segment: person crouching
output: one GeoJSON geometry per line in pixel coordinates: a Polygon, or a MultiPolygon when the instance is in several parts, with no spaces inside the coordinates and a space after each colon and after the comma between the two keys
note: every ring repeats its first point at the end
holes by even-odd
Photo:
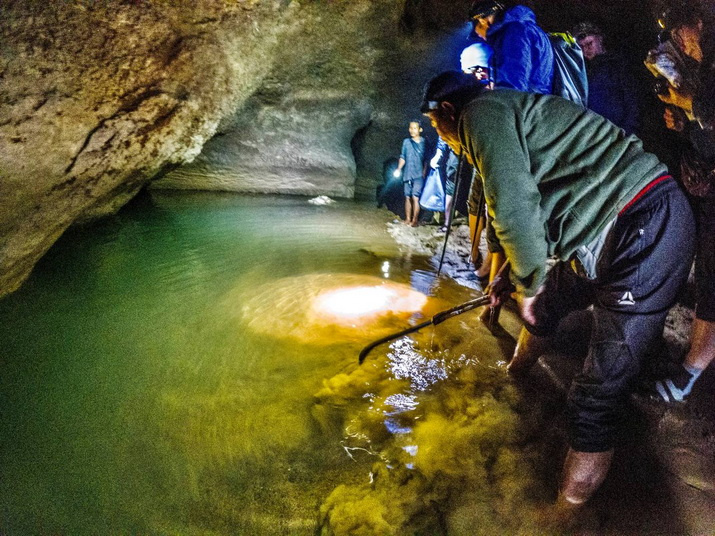
{"type": "Polygon", "coordinates": [[[471,76],[451,70],[432,79],[426,86],[422,110],[442,137],[455,152],[463,151],[482,177],[487,207],[496,238],[510,263],[510,272],[495,279],[488,290],[494,306],[500,304],[509,294],[508,278],[513,283],[524,326],[508,369],[511,374],[525,374],[547,347],[549,339],[567,313],[593,305],[594,320],[589,349],[582,371],[573,379],[567,402],[569,449],[564,465],[558,503],[568,508],[585,503],[602,483],[610,467],[621,414],[650,344],[661,335],[666,316],[689,272],[694,248],[694,221],[687,199],[657,157],[643,150],[641,142],[600,116],[562,98],[507,89],[487,91],[471,76]],[[551,256],[559,262],[546,274],[546,260],[551,256]]]}

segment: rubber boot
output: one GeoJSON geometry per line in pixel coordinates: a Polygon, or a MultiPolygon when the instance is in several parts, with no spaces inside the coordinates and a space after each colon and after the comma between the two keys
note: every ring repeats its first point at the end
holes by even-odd
{"type": "Polygon", "coordinates": [[[558,502],[575,507],[582,505],[589,499],[601,485],[609,470],[613,456],[613,449],[603,452],[582,452],[569,449],[564,465],[562,481],[558,502]]]}
{"type": "Polygon", "coordinates": [[[550,348],[550,337],[542,337],[531,334],[526,328],[522,327],[513,356],[510,362],[507,366],[507,371],[513,374],[524,374],[528,372],[538,359],[542,355],[550,348]]]}

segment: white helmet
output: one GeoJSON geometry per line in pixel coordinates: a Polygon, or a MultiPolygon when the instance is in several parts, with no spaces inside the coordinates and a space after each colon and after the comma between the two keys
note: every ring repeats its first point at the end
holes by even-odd
{"type": "Polygon", "coordinates": [[[461,70],[465,72],[477,66],[485,67],[488,68],[490,59],[493,51],[489,44],[478,42],[470,45],[462,51],[460,56],[461,70]]]}

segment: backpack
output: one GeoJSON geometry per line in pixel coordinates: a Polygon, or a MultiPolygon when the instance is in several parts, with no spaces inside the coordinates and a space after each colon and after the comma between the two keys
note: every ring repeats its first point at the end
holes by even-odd
{"type": "Polygon", "coordinates": [[[554,54],[554,71],[552,87],[552,93],[585,107],[587,106],[588,90],[588,84],[585,61],[581,49],[572,35],[568,33],[550,33],[549,38],[554,54]]]}

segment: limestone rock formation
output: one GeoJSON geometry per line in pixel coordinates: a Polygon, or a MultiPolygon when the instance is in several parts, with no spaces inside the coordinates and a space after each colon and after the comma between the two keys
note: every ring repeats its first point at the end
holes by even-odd
{"type": "Polygon", "coordinates": [[[342,2],[306,4],[300,8],[300,26],[284,36],[276,52],[273,70],[247,104],[221,125],[218,135],[210,141],[194,163],[173,171],[152,186],[160,188],[209,189],[264,193],[324,194],[352,198],[357,188],[367,193],[380,176],[382,161],[398,152],[402,137],[406,137],[406,123],[411,116],[419,117],[418,103],[421,88],[429,76],[446,68],[455,68],[456,47],[465,42],[466,32],[456,39],[463,22],[465,3],[458,3],[446,13],[441,2],[423,3],[383,0],[372,2],[342,2]],[[365,180],[363,185],[355,185],[358,172],[365,180]]]}
{"type": "MultiPolygon", "coordinates": [[[[435,42],[416,38],[414,32],[435,12],[440,3],[399,2],[395,0],[299,3],[291,0],[201,0],[190,4],[133,0],[42,2],[5,2],[0,32],[0,296],[15,289],[27,276],[35,263],[69,225],[116,211],[153,178],[166,176],[157,184],[162,187],[353,196],[355,189],[356,157],[378,146],[377,154],[362,158],[369,173],[379,169],[383,158],[397,151],[405,129],[405,117],[415,115],[421,85],[442,61],[426,61],[425,53],[435,42]],[[193,160],[216,134],[196,164],[170,171],[193,160]]],[[[439,19],[447,26],[464,15],[454,8],[439,19]]],[[[439,46],[433,59],[454,51],[439,46]]]]}
{"type": "Polygon", "coordinates": [[[151,178],[168,168],[192,160],[215,131],[220,120],[237,107],[256,89],[270,67],[278,34],[292,23],[276,24],[276,20],[287,19],[290,11],[273,2],[246,1],[228,2],[205,0],[183,4],[139,1],[93,1],[33,2],[3,2],[0,26],[0,240],[0,296],[15,289],[29,273],[33,265],[70,224],[116,211],[151,178]]]}
{"type": "MultiPolygon", "coordinates": [[[[153,187],[353,197],[373,195],[385,160],[397,154],[409,120],[417,116],[421,87],[432,75],[455,65],[469,30],[465,17],[470,1],[428,0],[198,0],[191,2],[165,2],[146,0],[65,0],[61,2],[0,0],[0,227],[0,297],[18,287],[37,261],[68,226],[115,212],[152,180],[153,187]]],[[[548,30],[564,30],[577,19],[600,13],[629,31],[629,21],[646,17],[642,1],[592,3],[577,0],[541,1],[530,2],[548,30]]]]}

